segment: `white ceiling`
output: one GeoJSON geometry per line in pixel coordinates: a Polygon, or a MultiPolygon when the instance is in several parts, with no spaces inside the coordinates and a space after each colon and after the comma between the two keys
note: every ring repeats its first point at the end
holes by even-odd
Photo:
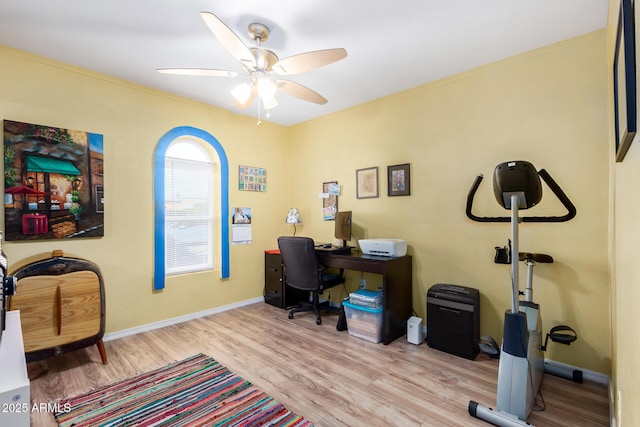
{"type": "Polygon", "coordinates": [[[199,15],[201,11],[213,12],[250,46],[254,45],[247,33],[247,25],[257,21],[270,27],[271,35],[263,45],[282,58],[313,50],[344,47],[349,57],[334,64],[287,78],[312,88],[330,101],[325,105],[317,105],[282,94],[278,95],[279,106],[273,110],[269,120],[282,125],[291,125],[407,89],[529,50],[604,28],[607,21],[608,0],[266,0],[0,0],[0,44],[96,71],[243,114],[257,116],[257,99],[249,110],[237,110],[229,91],[243,81],[243,77],[195,77],[158,74],[155,68],[214,68],[244,72],[243,68],[216,40],[199,15]]]}

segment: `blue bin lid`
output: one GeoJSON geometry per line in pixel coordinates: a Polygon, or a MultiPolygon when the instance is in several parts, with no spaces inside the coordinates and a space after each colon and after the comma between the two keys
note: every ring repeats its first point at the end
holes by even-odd
{"type": "Polygon", "coordinates": [[[369,313],[373,313],[377,314],[382,312],[383,308],[382,307],[378,308],[374,308],[352,304],[346,301],[342,303],[343,305],[352,309],[368,312],[369,313]]]}

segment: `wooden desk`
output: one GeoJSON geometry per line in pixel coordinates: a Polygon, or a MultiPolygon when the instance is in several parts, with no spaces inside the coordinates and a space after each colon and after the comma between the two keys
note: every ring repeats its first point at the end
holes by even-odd
{"type": "Polygon", "coordinates": [[[339,254],[323,251],[316,251],[320,263],[325,266],[378,274],[382,275],[383,309],[382,342],[386,345],[406,334],[407,320],[412,316],[412,256],[406,256],[394,258],[359,254],[349,255],[339,254]]]}

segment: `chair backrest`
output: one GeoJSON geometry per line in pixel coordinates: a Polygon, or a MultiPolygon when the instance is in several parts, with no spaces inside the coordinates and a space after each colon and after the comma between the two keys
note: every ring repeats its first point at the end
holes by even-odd
{"type": "Polygon", "coordinates": [[[287,284],[295,288],[305,290],[315,290],[320,288],[320,281],[319,277],[320,265],[315,251],[314,242],[311,238],[305,237],[296,237],[284,236],[278,238],[278,243],[284,264],[286,280],[287,284]]]}

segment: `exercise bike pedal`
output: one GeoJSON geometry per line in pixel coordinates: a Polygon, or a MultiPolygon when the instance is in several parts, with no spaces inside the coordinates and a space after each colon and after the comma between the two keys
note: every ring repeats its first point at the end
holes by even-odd
{"type": "Polygon", "coordinates": [[[542,351],[546,351],[549,338],[554,342],[569,345],[573,342],[577,340],[577,333],[570,327],[566,325],[559,325],[552,328],[547,334],[543,345],[540,347],[542,351]]]}
{"type": "Polygon", "coordinates": [[[573,342],[577,340],[577,335],[575,331],[571,327],[564,325],[559,325],[554,327],[553,327],[547,335],[554,342],[569,345],[573,342]]]}
{"type": "Polygon", "coordinates": [[[484,353],[488,355],[492,358],[500,359],[500,347],[494,339],[493,337],[489,336],[482,336],[478,345],[480,350],[484,353]]]}

